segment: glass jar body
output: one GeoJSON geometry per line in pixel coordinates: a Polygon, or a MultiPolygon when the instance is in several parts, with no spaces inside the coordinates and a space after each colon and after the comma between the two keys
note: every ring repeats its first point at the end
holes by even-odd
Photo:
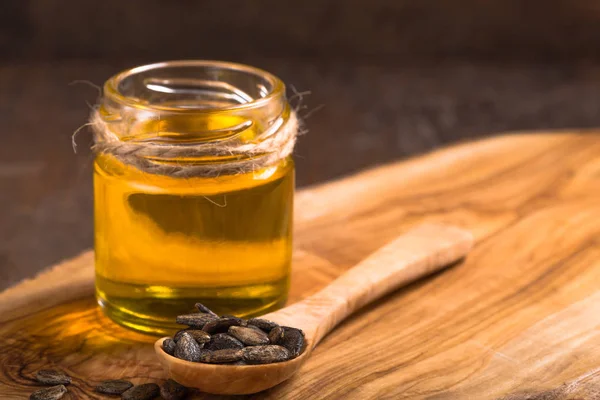
{"type": "MultiPolygon", "coordinates": [[[[251,171],[194,176],[174,176],[150,173],[128,164],[110,154],[97,153],[94,166],[96,282],[96,292],[99,303],[109,317],[118,323],[137,330],[159,334],[169,333],[176,329],[175,316],[193,311],[195,302],[202,302],[219,314],[233,314],[239,316],[257,315],[282,306],[285,302],[289,288],[292,246],[292,225],[294,178],[294,164],[290,155],[274,163],[251,171]]],[[[256,123],[245,125],[241,132],[227,133],[226,126],[239,126],[238,118],[217,108],[188,116],[192,125],[205,127],[201,136],[195,131],[194,138],[235,135],[251,138],[260,135],[256,123]]],[[[155,122],[141,125],[130,137],[142,137],[147,140],[148,132],[156,133],[155,122]]],[[[240,119],[262,118],[266,108],[260,107],[240,119]]],[[[186,127],[186,116],[177,115],[176,126],[186,127]]],[[[176,133],[178,141],[187,141],[186,128],[176,133]]],[[[285,119],[290,115],[287,103],[277,117],[285,119]]],[[[175,166],[190,160],[167,160],[175,166]]]]}

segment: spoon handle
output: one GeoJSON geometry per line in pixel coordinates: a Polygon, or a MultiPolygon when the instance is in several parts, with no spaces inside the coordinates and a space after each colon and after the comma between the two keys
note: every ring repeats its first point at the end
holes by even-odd
{"type": "Polygon", "coordinates": [[[330,331],[348,316],[362,307],[402,286],[434,272],[464,257],[473,246],[473,237],[470,232],[456,227],[444,225],[426,224],[412,229],[375,252],[346,272],[322,290],[301,301],[267,316],[280,323],[297,327],[304,330],[313,347],[330,331]]]}

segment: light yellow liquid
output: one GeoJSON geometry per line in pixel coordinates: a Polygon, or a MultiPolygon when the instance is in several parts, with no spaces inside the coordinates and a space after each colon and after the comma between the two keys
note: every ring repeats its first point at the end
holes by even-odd
{"type": "Polygon", "coordinates": [[[292,159],[288,158],[276,165],[250,173],[209,178],[205,177],[179,178],[145,173],[133,167],[125,165],[112,156],[99,154],[94,166],[95,212],[96,290],[99,303],[110,318],[119,323],[137,330],[159,334],[173,332],[175,315],[192,312],[194,303],[201,302],[220,314],[250,316],[280,307],[286,300],[290,275],[294,167],[292,159]]]}

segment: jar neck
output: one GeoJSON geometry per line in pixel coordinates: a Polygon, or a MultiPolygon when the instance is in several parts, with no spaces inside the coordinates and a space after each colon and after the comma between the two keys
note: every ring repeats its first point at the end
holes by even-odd
{"type": "Polygon", "coordinates": [[[255,140],[275,125],[284,123],[290,116],[290,108],[285,96],[285,87],[279,79],[265,71],[255,68],[238,64],[210,61],[174,61],[138,67],[121,73],[109,79],[104,86],[104,95],[98,113],[112,134],[124,141],[141,141],[163,143],[179,143],[184,144],[209,142],[239,138],[242,142],[255,140]]]}
{"type": "Polygon", "coordinates": [[[91,118],[95,133],[94,151],[113,156],[123,163],[149,173],[183,177],[245,173],[273,165],[290,155],[294,146],[298,129],[298,121],[287,102],[283,83],[271,74],[254,68],[236,64],[207,61],[178,61],[139,67],[117,75],[106,82],[102,102],[91,118]]]}

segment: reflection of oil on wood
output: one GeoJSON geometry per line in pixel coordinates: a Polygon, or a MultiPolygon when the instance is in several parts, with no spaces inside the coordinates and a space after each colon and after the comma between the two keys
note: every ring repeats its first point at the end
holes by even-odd
{"type": "MultiPolygon", "coordinates": [[[[304,190],[297,194],[296,237],[291,302],[314,292],[370,252],[418,222],[434,221],[451,223],[471,229],[478,242],[466,261],[443,273],[406,288],[361,311],[326,338],[295,379],[254,397],[295,399],[338,398],[526,399],[537,393],[549,399],[597,398],[600,391],[600,294],[600,134],[524,135],[505,136],[446,149],[426,156],[371,170],[343,180],[304,190]]],[[[66,263],[43,276],[0,294],[0,392],[5,399],[22,399],[35,388],[31,375],[41,367],[58,366],[73,376],[72,398],[99,398],[90,391],[95,382],[109,378],[130,378],[137,382],[163,379],[163,374],[152,353],[151,338],[127,332],[99,315],[92,298],[92,257],[88,254],[66,263]]]]}

